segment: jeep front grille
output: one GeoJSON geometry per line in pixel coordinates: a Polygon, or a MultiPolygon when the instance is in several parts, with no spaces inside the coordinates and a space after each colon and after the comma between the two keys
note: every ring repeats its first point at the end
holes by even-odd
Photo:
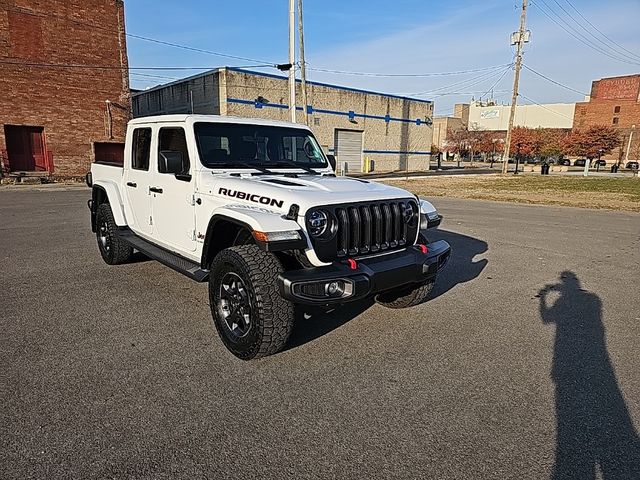
{"type": "Polygon", "coordinates": [[[318,209],[328,213],[331,222],[335,223],[329,233],[322,238],[312,238],[316,253],[322,261],[329,261],[349,257],[376,253],[404,248],[407,244],[411,245],[415,240],[417,233],[419,221],[418,214],[418,206],[415,200],[396,200],[392,201],[371,202],[324,207],[318,209]],[[410,210],[411,214],[405,217],[405,210],[410,210]]]}

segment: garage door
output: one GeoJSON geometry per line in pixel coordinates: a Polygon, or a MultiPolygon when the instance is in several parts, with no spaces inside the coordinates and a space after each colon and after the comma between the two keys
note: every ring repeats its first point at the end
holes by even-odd
{"type": "Polygon", "coordinates": [[[348,172],[362,172],[362,161],[363,131],[336,130],[336,144],[335,146],[338,169],[342,170],[342,166],[346,161],[348,165],[348,172]]]}

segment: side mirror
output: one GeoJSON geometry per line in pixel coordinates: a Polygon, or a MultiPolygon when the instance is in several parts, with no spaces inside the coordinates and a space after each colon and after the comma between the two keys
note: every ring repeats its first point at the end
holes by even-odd
{"type": "Polygon", "coordinates": [[[336,171],[336,168],[337,164],[335,156],[331,154],[328,154],[327,157],[329,163],[334,171],[336,171]]]}

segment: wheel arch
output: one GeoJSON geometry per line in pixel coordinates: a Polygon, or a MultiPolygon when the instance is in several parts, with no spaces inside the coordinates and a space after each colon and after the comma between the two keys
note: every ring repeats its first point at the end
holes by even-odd
{"type": "Polygon", "coordinates": [[[201,268],[207,269],[213,259],[221,251],[232,246],[250,243],[255,243],[252,234],[254,230],[249,224],[237,219],[222,215],[213,215],[209,221],[204,242],[201,259],[201,268]]]}
{"type": "Polygon", "coordinates": [[[94,182],[92,188],[92,196],[90,204],[92,232],[93,230],[95,233],[95,227],[96,213],[99,206],[104,203],[108,203],[111,207],[116,225],[121,226],[126,226],[127,224],[126,218],[124,214],[123,205],[117,186],[109,182],[94,182]]]}

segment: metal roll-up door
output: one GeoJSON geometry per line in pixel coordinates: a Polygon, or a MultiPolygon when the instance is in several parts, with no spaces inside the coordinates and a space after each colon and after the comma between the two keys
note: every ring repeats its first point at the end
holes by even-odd
{"type": "Polygon", "coordinates": [[[337,165],[340,170],[345,162],[348,164],[348,172],[353,173],[362,171],[362,158],[363,132],[361,131],[337,130],[336,135],[336,145],[335,145],[337,165]]]}

